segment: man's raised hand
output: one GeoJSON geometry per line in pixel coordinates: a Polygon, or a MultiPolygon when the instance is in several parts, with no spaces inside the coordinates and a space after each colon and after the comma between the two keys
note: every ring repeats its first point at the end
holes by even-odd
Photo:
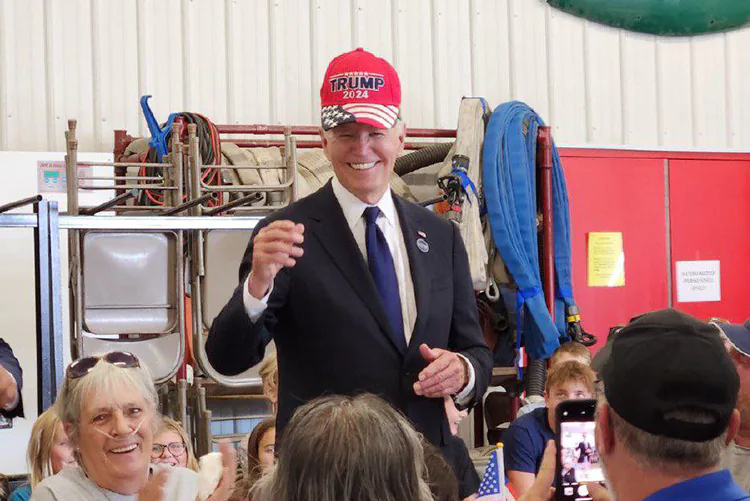
{"type": "Polygon", "coordinates": [[[293,267],[296,263],[296,259],[303,255],[303,250],[301,246],[304,241],[304,225],[287,220],[281,220],[273,222],[259,231],[253,241],[253,255],[251,271],[248,281],[248,291],[253,297],[260,299],[265,296],[273,283],[275,277],[283,267],[293,267]]]}

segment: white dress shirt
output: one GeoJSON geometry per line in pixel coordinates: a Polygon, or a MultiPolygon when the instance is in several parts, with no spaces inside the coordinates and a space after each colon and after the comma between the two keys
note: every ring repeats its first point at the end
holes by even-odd
{"type": "MultiPolygon", "coordinates": [[[[383,233],[386,240],[393,259],[398,285],[406,343],[408,345],[411,339],[417,315],[414,287],[406,246],[394,202],[392,193],[389,188],[375,205],[381,210],[376,223],[383,233]]],[[[343,213],[363,258],[367,261],[365,230],[366,224],[363,216],[364,210],[372,205],[363,202],[345,188],[334,175],[332,182],[333,193],[342,209],[343,213]]],[[[243,302],[251,321],[255,322],[265,310],[267,301],[272,289],[261,299],[256,299],[249,293],[246,279],[243,289],[243,302]]],[[[466,362],[469,369],[468,385],[455,397],[458,403],[465,404],[475,384],[475,376],[472,364],[463,355],[459,354],[466,362]]]]}

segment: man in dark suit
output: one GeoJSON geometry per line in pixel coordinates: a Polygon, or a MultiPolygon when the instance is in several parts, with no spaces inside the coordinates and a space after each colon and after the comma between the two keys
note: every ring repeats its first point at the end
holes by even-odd
{"type": "Polygon", "coordinates": [[[590,443],[587,440],[586,434],[582,434],[582,441],[578,444],[577,448],[579,453],[578,459],[578,463],[590,463],[590,456],[592,451],[590,443]]]}
{"type": "MultiPolygon", "coordinates": [[[[389,183],[397,156],[403,148],[406,132],[399,119],[400,83],[392,65],[359,48],[331,61],[321,90],[323,147],[336,177],[317,192],[264,219],[255,230],[240,266],[240,284],[212,325],[206,346],[209,361],[223,374],[237,374],[262,360],[266,344],[273,338],[278,351],[279,387],[277,429],[280,434],[298,405],[325,394],[352,395],[363,392],[377,393],[403,412],[425,437],[444,451],[451,435],[442,398],[452,396],[459,407],[470,407],[483,396],[491,376],[491,354],[482,339],[466,252],[457,227],[432,212],[393,195],[389,183]]],[[[462,494],[476,492],[478,481],[463,487],[462,494]]]]}
{"type": "Polygon", "coordinates": [[[22,385],[22,371],[19,363],[13,353],[11,348],[4,340],[0,339],[0,414],[6,418],[23,417],[23,405],[21,393],[22,385]]]}

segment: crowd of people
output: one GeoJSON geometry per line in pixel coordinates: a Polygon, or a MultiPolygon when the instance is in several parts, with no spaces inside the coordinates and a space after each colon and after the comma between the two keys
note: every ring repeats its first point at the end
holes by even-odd
{"type": "MultiPolygon", "coordinates": [[[[211,326],[205,349],[212,366],[224,375],[238,374],[262,361],[263,387],[276,416],[257,425],[237,451],[230,443],[220,444],[222,466],[216,487],[199,472],[190,438],[179,423],[160,415],[156,391],[149,372],[132,353],[116,352],[74,360],[66,369],[64,383],[54,405],[36,423],[29,446],[30,483],[13,493],[14,501],[194,501],[455,501],[476,499],[481,484],[465,444],[456,434],[461,416],[484,397],[492,375],[492,355],[482,338],[466,250],[456,225],[392,193],[390,185],[396,159],[403,149],[407,129],[400,116],[401,88],[396,70],[385,60],[359,48],[333,59],[321,85],[321,141],[335,177],[320,190],[274,213],[256,226],[240,265],[238,287],[211,326]],[[266,357],[266,345],[273,339],[279,358],[266,357]]],[[[585,346],[565,343],[551,358],[543,400],[526,406],[504,434],[504,462],[511,495],[522,501],[551,500],[556,484],[555,410],[564,400],[596,398],[599,402],[592,436],[585,435],[563,456],[569,485],[594,462],[602,466],[607,482],[585,484],[585,494],[599,501],[750,500],[750,324],[706,323],[671,309],[638,316],[612,336],[593,361],[585,346]]],[[[22,372],[6,344],[0,342],[0,413],[10,417],[23,415],[22,372]]]]}
{"type": "MultiPolygon", "coordinates": [[[[556,457],[554,408],[563,400],[587,398],[598,399],[594,436],[578,433],[567,460],[561,462],[563,484],[583,484],[575,478],[576,463],[602,463],[607,483],[591,482],[585,485],[594,500],[657,501],[673,499],[750,500],[750,470],[747,417],[750,410],[750,324],[706,323],[674,310],[662,310],[637,317],[614,335],[596,357],[597,375],[589,366],[590,358],[571,345],[563,345],[551,362],[545,394],[546,404],[515,419],[504,436],[505,466],[510,489],[517,499],[532,501],[552,500],[556,457]]],[[[148,370],[130,353],[116,352],[75,360],[66,370],[65,381],[54,406],[37,417],[28,447],[29,481],[9,495],[12,501],[118,500],[162,501],[198,499],[198,468],[191,441],[180,424],[159,414],[156,391],[148,370]]],[[[230,444],[221,445],[223,464],[221,480],[207,501],[326,501],[330,500],[397,501],[458,501],[461,497],[457,472],[438,447],[433,446],[392,404],[368,392],[355,396],[327,395],[300,406],[288,423],[283,440],[276,449],[275,418],[264,419],[252,430],[241,453],[246,456],[240,467],[230,444]]],[[[279,380],[271,358],[263,377],[268,398],[273,400],[279,380]]],[[[8,499],[7,482],[0,486],[8,499]]]]}

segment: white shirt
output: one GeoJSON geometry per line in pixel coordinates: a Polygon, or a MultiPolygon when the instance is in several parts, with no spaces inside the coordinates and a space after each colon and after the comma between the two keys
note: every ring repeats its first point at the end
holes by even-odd
{"type": "MultiPolygon", "coordinates": [[[[46,478],[33,489],[30,501],[137,501],[138,494],[123,495],[100,487],[91,480],[80,467],[71,466],[63,468],[58,474],[46,478]]],[[[166,469],[169,473],[161,499],[165,501],[194,501],[198,493],[198,474],[186,468],[161,465],[151,465],[154,471],[166,469]]]]}
{"type": "MultiPolygon", "coordinates": [[[[389,188],[375,205],[381,210],[376,223],[383,233],[388,245],[393,259],[398,285],[406,342],[407,346],[411,339],[417,315],[414,287],[406,246],[394,202],[392,193],[389,188]]],[[[367,261],[365,229],[366,225],[363,215],[365,209],[372,206],[363,202],[345,188],[334,175],[332,179],[333,192],[340,206],[362,256],[367,261]]],[[[251,321],[255,322],[265,310],[267,301],[272,289],[260,300],[255,298],[249,293],[246,279],[243,289],[243,302],[251,321]]],[[[469,368],[469,380],[465,388],[455,397],[460,404],[465,404],[474,387],[475,377],[473,365],[462,355],[458,354],[465,360],[469,368]]]]}

